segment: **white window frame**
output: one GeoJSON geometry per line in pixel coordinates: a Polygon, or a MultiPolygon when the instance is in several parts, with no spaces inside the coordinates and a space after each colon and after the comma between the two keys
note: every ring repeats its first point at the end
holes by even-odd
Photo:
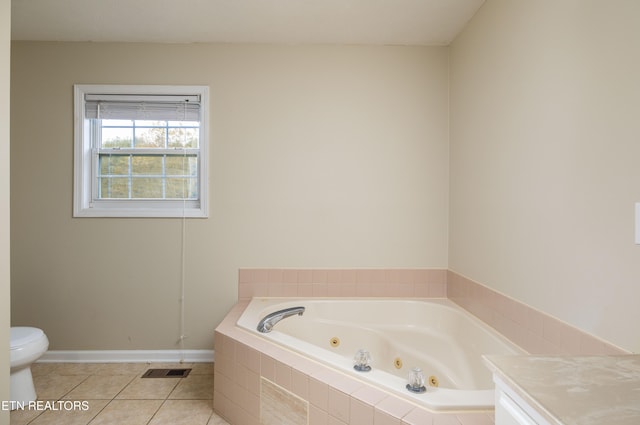
{"type": "Polygon", "coordinates": [[[208,201],[209,91],[208,86],[133,85],[97,85],[75,84],[74,89],[74,200],[73,217],[183,217],[208,218],[208,201]],[[85,113],[85,98],[87,94],[166,95],[199,95],[201,104],[200,134],[199,145],[198,184],[199,192],[197,200],[102,199],[97,201],[97,186],[95,182],[96,162],[90,135],[91,127],[85,113]]]}

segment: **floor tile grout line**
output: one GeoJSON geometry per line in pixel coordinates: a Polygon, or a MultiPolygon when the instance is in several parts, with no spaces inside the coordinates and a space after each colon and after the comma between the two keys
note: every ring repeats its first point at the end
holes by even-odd
{"type": "MultiPolygon", "coordinates": [[[[138,374],[135,374],[131,380],[125,385],[121,388],[119,392],[114,395],[109,403],[117,398],[128,386],[132,384],[132,382],[138,379],[138,374]]],[[[114,375],[108,375],[111,376],[116,376],[114,375]]]]}
{"type": "Polygon", "coordinates": [[[160,405],[158,408],[147,422],[146,425],[149,425],[160,411],[166,402],[167,400],[166,398],[160,405]]]}
{"type": "MultiPolygon", "coordinates": [[[[81,381],[76,385],[68,391],[59,398],[55,400],[58,401],[64,400],[64,396],[65,397],[71,393],[71,392],[77,388],[83,383],[88,380],[91,375],[87,375],[86,378],[81,381]]],[[[59,375],[62,376],[71,376],[69,375],[59,375]]],[[[75,375],[73,376],[78,376],[76,375],[75,375]]]]}
{"type": "Polygon", "coordinates": [[[99,415],[103,412],[113,399],[109,401],[108,401],[97,414],[94,415],[87,423],[87,425],[90,425],[98,416],[99,415]]]}
{"type": "Polygon", "coordinates": [[[186,378],[181,378],[172,389],[168,394],[166,398],[166,400],[169,400],[171,396],[174,392],[179,387],[181,382],[183,381],[181,380],[186,378]]]}

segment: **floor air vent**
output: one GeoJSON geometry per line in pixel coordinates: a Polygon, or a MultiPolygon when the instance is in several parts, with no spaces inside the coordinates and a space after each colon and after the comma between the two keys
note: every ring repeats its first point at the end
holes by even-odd
{"type": "Polygon", "coordinates": [[[188,376],[191,370],[192,369],[148,369],[142,376],[142,378],[184,378],[188,376]]]}

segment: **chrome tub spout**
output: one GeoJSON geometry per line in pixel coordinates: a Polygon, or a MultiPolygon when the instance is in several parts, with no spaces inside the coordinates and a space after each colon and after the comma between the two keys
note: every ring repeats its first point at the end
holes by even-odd
{"type": "Polygon", "coordinates": [[[277,323],[281,320],[294,315],[301,315],[305,312],[305,307],[299,306],[301,307],[295,307],[283,309],[269,314],[262,319],[260,321],[257,327],[257,330],[262,333],[267,333],[271,331],[273,327],[277,323]]]}

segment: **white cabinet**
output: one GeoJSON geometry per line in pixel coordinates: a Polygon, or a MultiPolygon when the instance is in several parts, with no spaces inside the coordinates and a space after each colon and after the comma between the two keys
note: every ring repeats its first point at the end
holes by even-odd
{"type": "Polygon", "coordinates": [[[496,385],[495,410],[495,425],[551,425],[536,410],[525,401],[503,381],[494,375],[494,381],[496,385]]]}

